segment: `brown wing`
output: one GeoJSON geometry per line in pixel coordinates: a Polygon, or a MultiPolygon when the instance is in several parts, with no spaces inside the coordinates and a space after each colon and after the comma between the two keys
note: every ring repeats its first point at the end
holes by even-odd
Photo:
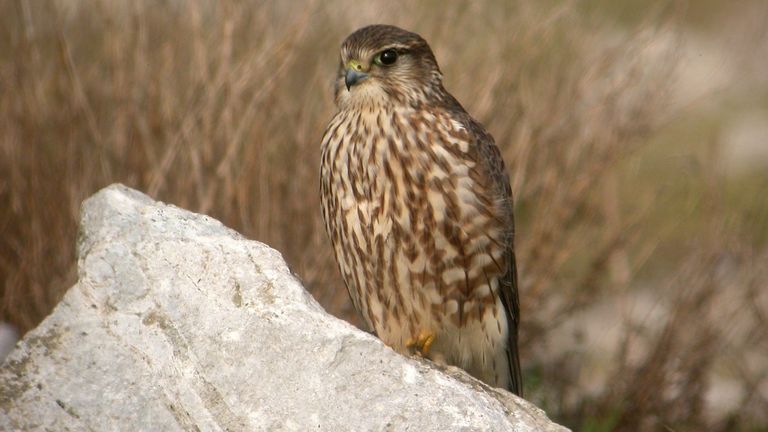
{"type": "Polygon", "coordinates": [[[519,309],[519,301],[517,285],[517,278],[516,259],[513,244],[510,243],[507,255],[507,265],[508,271],[501,279],[500,290],[501,298],[507,317],[509,329],[507,352],[511,380],[509,390],[522,397],[523,393],[522,375],[519,358],[518,347],[518,332],[520,316],[519,309]]]}
{"type": "Polygon", "coordinates": [[[495,178],[499,188],[498,192],[503,199],[507,222],[507,235],[505,259],[507,272],[500,278],[500,295],[505,311],[509,328],[507,348],[508,365],[511,379],[509,390],[520,396],[523,395],[522,377],[518,349],[518,331],[520,319],[520,314],[518,290],[518,278],[516,264],[516,258],[514,250],[514,233],[513,199],[508,177],[504,169],[504,164],[499,151],[490,135],[486,134],[485,142],[480,144],[487,148],[487,160],[492,174],[495,178]]]}
{"type": "Polygon", "coordinates": [[[513,208],[513,199],[509,179],[505,171],[503,161],[498,148],[489,134],[485,133],[479,144],[483,149],[490,173],[499,189],[496,191],[499,197],[503,199],[503,210],[506,214],[507,233],[505,258],[506,262],[506,272],[500,279],[500,297],[506,313],[509,331],[507,349],[508,365],[511,379],[509,390],[520,396],[523,395],[522,377],[518,349],[518,331],[520,319],[520,314],[518,290],[518,279],[514,246],[514,233],[515,235],[513,208]]]}
{"type": "Polygon", "coordinates": [[[520,320],[520,314],[518,290],[518,280],[514,247],[514,233],[513,198],[509,178],[505,170],[503,159],[498,148],[495,144],[493,137],[478,123],[467,114],[455,99],[454,113],[476,139],[477,152],[494,189],[492,193],[501,204],[500,209],[502,214],[500,219],[504,221],[506,250],[504,255],[506,263],[506,272],[500,279],[500,296],[505,311],[508,324],[508,337],[507,350],[508,364],[511,380],[509,390],[520,396],[524,394],[518,348],[518,331],[520,320]]]}

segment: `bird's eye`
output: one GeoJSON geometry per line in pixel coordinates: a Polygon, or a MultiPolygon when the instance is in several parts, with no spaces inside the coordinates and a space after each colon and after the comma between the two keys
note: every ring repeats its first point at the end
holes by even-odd
{"type": "Polygon", "coordinates": [[[383,65],[393,65],[396,61],[398,56],[397,52],[393,49],[387,49],[376,56],[374,60],[376,64],[383,65]]]}

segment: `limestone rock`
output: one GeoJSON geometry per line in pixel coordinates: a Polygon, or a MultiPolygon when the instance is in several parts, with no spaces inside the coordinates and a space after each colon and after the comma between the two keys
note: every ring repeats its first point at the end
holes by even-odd
{"type": "Polygon", "coordinates": [[[159,203],[140,193],[118,184],[102,190],[83,204],[78,245],[79,279],[52,313],[40,326],[26,335],[0,368],[0,430],[130,430],[134,431],[349,430],[467,430],[564,431],[533,405],[504,391],[490,389],[453,367],[443,371],[426,362],[404,357],[384,346],[379,340],[326,313],[293,276],[279,254],[261,243],[250,241],[211,218],[159,203]]]}

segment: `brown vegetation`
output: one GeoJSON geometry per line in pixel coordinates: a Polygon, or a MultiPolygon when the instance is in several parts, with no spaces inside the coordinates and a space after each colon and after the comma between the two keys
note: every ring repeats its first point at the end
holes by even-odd
{"type": "MultiPolygon", "coordinates": [[[[321,224],[318,191],[319,140],[333,109],[331,90],[339,42],[356,27],[370,22],[390,22],[420,32],[431,42],[446,77],[446,85],[494,135],[506,158],[516,197],[523,320],[521,349],[528,396],[556,419],[580,430],[723,430],[768,427],[765,414],[768,311],[765,284],[768,261],[768,204],[734,198],[722,178],[714,147],[689,144],[687,132],[670,137],[670,125],[687,115],[673,104],[677,45],[654,51],[659,34],[676,32],[675,10],[621,32],[570,6],[531,6],[532,2],[404,2],[399,7],[343,2],[39,2],[0,1],[0,318],[26,331],[40,322],[75,279],[75,245],[80,202],[102,187],[119,181],[161,200],[215,217],[242,233],[279,249],[313,294],[331,313],[358,323],[344,290],[321,224]],[[592,350],[594,320],[599,326],[615,327],[615,339],[606,352],[592,350]],[[727,406],[713,414],[707,404],[718,399],[722,380],[738,388],[727,406]],[[684,149],[686,164],[651,165],[664,149],[684,149]],[[679,170],[689,162],[696,166],[689,171],[679,170]]],[[[762,176],[749,184],[768,184],[762,176]]]]}

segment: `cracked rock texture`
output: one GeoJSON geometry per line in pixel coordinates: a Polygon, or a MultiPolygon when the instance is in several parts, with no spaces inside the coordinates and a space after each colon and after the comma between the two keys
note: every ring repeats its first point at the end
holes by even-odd
{"type": "Polygon", "coordinates": [[[83,204],[78,252],[79,279],[52,313],[40,326],[26,335],[0,368],[0,430],[99,430],[165,431],[186,430],[216,431],[265,430],[428,430],[553,431],[566,430],[548,420],[544,412],[527,402],[502,391],[490,389],[455,368],[441,369],[419,360],[402,357],[383,345],[379,340],[326,313],[292,275],[279,253],[263,244],[246,239],[214,219],[155,202],[142,193],[114,184],[90,198],[83,204]]]}

